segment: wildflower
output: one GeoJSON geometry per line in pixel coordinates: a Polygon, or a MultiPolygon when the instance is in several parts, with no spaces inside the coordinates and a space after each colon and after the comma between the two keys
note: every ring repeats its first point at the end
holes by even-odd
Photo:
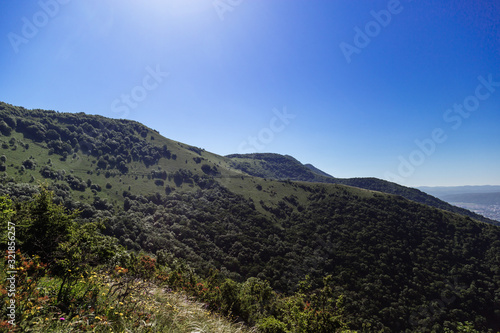
{"type": "Polygon", "coordinates": [[[60,317],[59,319],[60,321],[64,321],[66,319],[64,317],[60,317]]]}

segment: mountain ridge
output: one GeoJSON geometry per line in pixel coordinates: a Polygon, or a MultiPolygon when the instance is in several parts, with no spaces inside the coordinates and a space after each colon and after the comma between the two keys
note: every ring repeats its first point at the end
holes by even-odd
{"type": "Polygon", "coordinates": [[[233,167],[254,176],[281,180],[304,181],[338,184],[345,185],[397,195],[400,195],[410,200],[429,205],[438,208],[468,216],[484,222],[500,225],[499,221],[492,220],[463,208],[454,206],[440,199],[434,197],[418,189],[407,187],[394,183],[372,177],[346,178],[335,178],[314,167],[308,167],[291,156],[271,153],[255,153],[251,154],[237,154],[225,155],[234,162],[233,167]]]}
{"type": "Polygon", "coordinates": [[[331,175],[317,168],[313,165],[309,163],[303,165],[315,173],[326,177],[329,177],[334,178],[331,175]]]}
{"type": "MultiPolygon", "coordinates": [[[[402,196],[410,200],[471,217],[480,221],[498,225],[500,223],[465,209],[458,207],[426,194],[418,189],[409,188],[393,183],[374,178],[353,178],[343,179],[323,175],[322,172],[315,172],[291,156],[271,153],[237,154],[222,156],[163,137],[158,132],[135,121],[108,118],[97,115],[87,115],[83,113],[62,113],[37,109],[29,111],[21,107],[16,107],[6,103],[0,103],[0,111],[9,112],[0,122],[0,133],[7,134],[15,133],[13,127],[22,132],[23,137],[34,140],[34,144],[39,146],[38,152],[43,151],[40,141],[45,141],[50,154],[63,154],[63,161],[50,161],[64,170],[69,164],[75,174],[83,160],[79,154],[88,154],[95,158],[90,167],[96,169],[87,176],[87,164],[81,169],[84,173],[80,178],[89,176],[90,184],[96,173],[105,172],[109,177],[124,172],[128,175],[157,177],[164,178],[160,174],[170,173],[169,184],[172,188],[186,176],[186,170],[198,177],[215,176],[221,181],[232,177],[251,176],[281,180],[304,181],[347,185],[402,196]],[[24,112],[30,112],[35,119],[46,118],[40,124],[19,116],[24,112]],[[59,118],[65,128],[57,133],[58,126],[46,120],[59,118]],[[158,173],[152,173],[150,167],[163,159],[167,161],[160,163],[158,173]],[[70,123],[80,123],[82,127],[78,133],[70,133],[77,128],[70,123]],[[110,156],[112,150],[118,153],[118,157],[110,156]],[[12,117],[19,117],[19,125],[12,117]],[[123,135],[118,135],[119,131],[124,131],[123,135]],[[92,138],[100,132],[105,133],[92,138]],[[117,145],[117,140],[123,143],[117,145]],[[107,156],[107,160],[102,159],[107,156]]],[[[117,200],[122,200],[118,192],[129,189],[118,183],[119,191],[109,196],[117,200]]],[[[45,174],[55,176],[51,165],[43,166],[45,174]]],[[[147,193],[156,187],[143,184],[140,188],[147,193]]],[[[17,163],[32,164],[23,157],[17,163]]],[[[77,182],[83,184],[81,180],[72,182],[74,188],[78,188],[77,182]]],[[[8,167],[6,163],[1,163],[0,170],[8,167]]],[[[163,182],[167,179],[158,179],[157,183],[163,182]]],[[[28,177],[20,177],[26,182],[28,177]]],[[[65,174],[64,178],[72,178],[65,174]]]]}
{"type": "MultiPolygon", "coordinates": [[[[256,177],[244,171],[238,164],[245,166],[249,172],[260,172],[269,175],[293,176],[293,170],[317,179],[328,178],[314,173],[291,156],[273,155],[284,163],[266,164],[266,159],[228,158],[166,138],[139,123],[81,114],[69,114],[38,110],[29,110],[0,103],[0,194],[7,194],[16,200],[28,200],[38,191],[37,182],[47,183],[55,195],[54,201],[69,210],[81,210],[79,223],[103,221],[105,234],[114,237],[129,250],[184,260],[199,274],[207,276],[213,269],[236,281],[255,278],[267,281],[276,290],[285,294],[299,290],[301,281],[308,280],[313,291],[327,279],[334,296],[345,295],[347,316],[357,330],[370,325],[370,331],[412,332],[435,326],[441,328],[454,321],[471,320],[479,329],[499,328],[498,300],[493,296],[500,283],[498,261],[500,230],[497,226],[407,199],[400,195],[383,193],[375,188],[395,186],[376,179],[354,179],[352,184],[371,185],[372,190],[341,184],[256,177]],[[446,304],[448,310],[430,319],[422,314],[421,308],[429,309],[448,279],[456,279],[463,288],[445,297],[461,300],[446,304]],[[296,163],[294,168],[288,169],[285,163],[296,163]]],[[[396,185],[395,190],[407,190],[396,185]]]]}

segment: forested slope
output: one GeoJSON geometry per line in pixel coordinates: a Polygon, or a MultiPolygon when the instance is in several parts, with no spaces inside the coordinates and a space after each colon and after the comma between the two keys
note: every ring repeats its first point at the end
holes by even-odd
{"type": "Polygon", "coordinates": [[[65,114],[40,110],[32,111],[2,103],[0,113],[2,168],[0,194],[6,194],[18,201],[29,200],[38,190],[37,182],[46,182],[56,195],[54,202],[63,204],[68,210],[81,210],[79,223],[103,220],[106,235],[116,237],[122,245],[132,251],[145,251],[154,255],[181,258],[203,276],[216,269],[226,277],[242,282],[252,277],[269,282],[273,289],[286,295],[293,292],[320,290],[325,280],[336,298],[344,294],[346,315],[355,330],[403,332],[441,330],[445,327],[453,328],[457,322],[470,321],[478,329],[500,329],[500,231],[496,226],[392,195],[345,185],[265,179],[251,176],[235,166],[232,159],[167,139],[138,123],[82,114],[65,114]]]}

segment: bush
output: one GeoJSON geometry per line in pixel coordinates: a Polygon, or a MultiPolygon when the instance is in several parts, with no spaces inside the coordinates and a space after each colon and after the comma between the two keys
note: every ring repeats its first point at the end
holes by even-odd
{"type": "Polygon", "coordinates": [[[244,282],[239,293],[239,300],[241,304],[241,311],[240,315],[249,323],[253,324],[259,320],[264,315],[269,312],[274,303],[275,295],[268,281],[261,280],[254,277],[252,277],[244,282]]]}
{"type": "Polygon", "coordinates": [[[10,136],[12,129],[4,122],[6,121],[0,121],[0,133],[6,136],[10,136]]]}
{"type": "Polygon", "coordinates": [[[218,172],[214,169],[213,170],[211,166],[207,164],[203,164],[201,168],[204,173],[208,175],[214,175],[218,172]]]}
{"type": "Polygon", "coordinates": [[[288,332],[286,328],[286,324],[275,318],[275,317],[271,316],[264,319],[260,321],[257,325],[257,327],[261,332],[266,333],[284,333],[288,332]]]}
{"type": "Polygon", "coordinates": [[[23,160],[22,165],[27,169],[35,169],[36,165],[36,162],[32,159],[28,159],[24,161],[23,160]]]}

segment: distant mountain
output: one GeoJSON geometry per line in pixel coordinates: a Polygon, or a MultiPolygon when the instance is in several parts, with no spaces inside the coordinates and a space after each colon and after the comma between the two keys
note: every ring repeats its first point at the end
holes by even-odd
{"type": "MultiPolygon", "coordinates": [[[[215,272],[239,282],[256,277],[284,295],[307,289],[313,296],[320,289],[330,296],[313,300],[325,305],[343,294],[345,305],[345,316],[355,330],[385,332],[441,331],[446,327],[454,329],[458,321],[469,321],[482,331],[500,330],[500,302],[497,296],[500,283],[500,264],[498,260],[500,227],[479,221],[491,221],[443,202],[418,190],[373,178],[340,179],[327,176],[304,165],[292,157],[274,154],[234,155],[225,157],[166,138],[156,131],[134,121],[112,119],[100,116],[40,110],[30,110],[0,102],[0,195],[8,195],[15,201],[30,200],[39,190],[38,184],[46,184],[55,194],[54,201],[67,209],[80,211],[79,223],[102,221],[105,234],[114,237],[130,251],[143,251],[179,265],[189,265],[199,276],[212,277],[215,272]]],[[[224,297],[244,292],[230,283],[224,283],[224,297]]],[[[297,306],[292,299],[287,304],[292,311],[297,306]]],[[[322,314],[311,313],[311,319],[322,314]]]]}
{"type": "Polygon", "coordinates": [[[225,156],[232,161],[232,167],[253,176],[272,179],[283,180],[316,182],[346,185],[390,194],[399,195],[410,200],[437,208],[471,217],[480,221],[500,225],[500,222],[488,218],[466,209],[452,205],[442,200],[432,196],[418,189],[407,187],[383,180],[375,178],[336,178],[325,173],[311,166],[304,165],[294,158],[290,156],[270,153],[255,153],[251,154],[234,154],[225,156]]]}
{"type": "Polygon", "coordinates": [[[315,182],[329,182],[333,183],[333,178],[329,175],[310,165],[309,167],[301,163],[291,156],[271,153],[256,153],[252,154],[233,154],[225,156],[232,161],[232,167],[240,170],[250,175],[263,178],[269,178],[273,179],[315,182]]]}
{"type": "Polygon", "coordinates": [[[500,205],[500,192],[493,192],[489,193],[466,193],[454,194],[446,195],[442,196],[443,200],[450,202],[457,202],[472,203],[486,205],[500,205]]]}
{"type": "Polygon", "coordinates": [[[438,186],[434,187],[426,186],[418,187],[420,190],[437,197],[440,198],[444,196],[456,194],[477,193],[485,193],[500,192],[500,186],[492,185],[485,185],[483,186],[438,186]]]}

